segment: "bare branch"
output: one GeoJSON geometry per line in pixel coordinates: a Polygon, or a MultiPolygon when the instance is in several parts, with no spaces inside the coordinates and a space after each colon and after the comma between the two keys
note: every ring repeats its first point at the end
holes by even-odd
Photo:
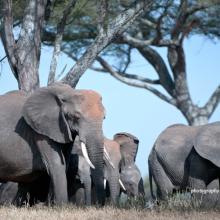
{"type": "Polygon", "coordinates": [[[97,1],[97,8],[98,20],[97,18],[98,22],[97,22],[98,24],[98,32],[100,33],[104,32],[105,28],[105,20],[108,7],[108,1],[106,0],[99,0],[101,1],[97,1]]]}
{"type": "Polygon", "coordinates": [[[77,0],[71,0],[66,6],[63,12],[62,17],[61,17],[59,22],[57,26],[57,34],[55,40],[54,49],[51,63],[50,68],[50,70],[48,80],[48,85],[54,83],[55,79],[56,71],[59,55],[60,53],[63,36],[64,31],[68,16],[70,13],[73,7],[74,7],[77,0]]]}
{"type": "Polygon", "coordinates": [[[182,0],[181,2],[177,13],[178,13],[177,15],[175,24],[171,33],[171,38],[175,40],[178,40],[179,36],[180,32],[181,33],[183,25],[185,24],[186,18],[187,18],[186,13],[188,6],[188,1],[186,0],[182,0]]]}
{"type": "Polygon", "coordinates": [[[208,114],[208,118],[210,118],[213,113],[218,105],[220,101],[220,85],[219,85],[211,96],[210,98],[204,107],[204,108],[207,112],[208,114]]]}
{"type": "Polygon", "coordinates": [[[143,40],[133,37],[126,33],[124,33],[122,37],[124,42],[125,42],[129,44],[133,45],[133,47],[143,47],[151,45],[159,46],[160,47],[174,45],[179,45],[179,42],[176,40],[161,39],[157,39],[156,43],[155,40],[157,38],[152,38],[147,40],[143,40]]]}
{"type": "Polygon", "coordinates": [[[76,62],[78,61],[77,57],[72,54],[74,53],[71,53],[68,49],[64,48],[62,48],[62,52],[63,52],[72,59],[76,62]]]}
{"type": "Polygon", "coordinates": [[[76,63],[62,80],[63,81],[69,84],[73,87],[75,87],[80,78],[86,70],[86,69],[90,67],[96,58],[99,53],[119,34],[124,31],[125,31],[125,27],[126,27],[132,23],[143,11],[143,10],[151,4],[151,0],[146,1],[146,0],[135,4],[135,6],[131,8],[126,10],[114,19],[107,25],[106,30],[104,33],[99,33],[95,40],[94,41],[83,55],[76,63]]]}
{"type": "Polygon", "coordinates": [[[142,18],[139,20],[144,24],[152,28],[156,28],[156,24],[152,22],[149,20],[142,18]]]}
{"type": "Polygon", "coordinates": [[[63,68],[62,70],[56,78],[55,82],[56,81],[58,81],[64,73],[66,69],[67,65],[67,63],[63,68]]]}
{"type": "Polygon", "coordinates": [[[157,51],[150,47],[137,47],[138,50],[141,54],[154,68],[159,77],[160,82],[164,89],[173,97],[175,97],[175,91],[174,93],[175,86],[173,80],[170,75],[169,71],[163,59],[157,51]]]}
{"type": "MultiPolygon", "coordinates": [[[[158,90],[148,85],[147,82],[142,81],[137,79],[133,79],[131,76],[129,79],[128,75],[122,74],[113,70],[113,69],[105,60],[100,57],[97,57],[97,61],[115,78],[120,81],[128,85],[135,87],[143,88],[151,92],[163,100],[175,106],[176,106],[176,102],[175,99],[170,98],[163,94],[158,90]]],[[[134,78],[134,75],[133,76],[134,78]]]]}
{"type": "Polygon", "coordinates": [[[124,67],[122,71],[120,72],[125,73],[131,62],[131,52],[132,48],[133,47],[129,46],[128,51],[126,53],[126,57],[127,59],[124,67]]]}
{"type": "Polygon", "coordinates": [[[6,54],[4,57],[0,59],[0,63],[6,58],[7,58],[6,54]]]}
{"type": "Polygon", "coordinates": [[[136,47],[140,46],[142,47],[151,45],[154,41],[154,38],[147,40],[141,40],[137,38],[135,38],[126,33],[124,33],[123,36],[123,40],[130,44],[131,44],[136,47]]]}

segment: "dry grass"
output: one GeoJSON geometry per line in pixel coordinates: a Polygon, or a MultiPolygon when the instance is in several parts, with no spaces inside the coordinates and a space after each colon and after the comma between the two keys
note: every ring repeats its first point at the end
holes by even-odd
{"type": "Polygon", "coordinates": [[[214,211],[170,211],[166,210],[158,211],[152,211],[145,209],[138,210],[133,208],[129,209],[116,209],[111,207],[99,208],[79,208],[68,206],[70,207],[56,208],[41,207],[29,208],[2,207],[0,209],[0,219],[3,220],[39,220],[43,219],[52,220],[74,220],[78,219],[83,220],[91,220],[95,219],[106,220],[134,220],[141,219],[156,220],[160,220],[193,219],[199,219],[203,220],[208,219],[220,219],[220,212],[214,211]]]}

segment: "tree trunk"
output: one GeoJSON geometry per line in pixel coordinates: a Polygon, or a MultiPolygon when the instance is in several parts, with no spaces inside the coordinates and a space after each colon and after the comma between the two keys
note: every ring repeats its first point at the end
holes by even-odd
{"type": "Polygon", "coordinates": [[[19,89],[27,93],[32,93],[35,89],[39,87],[39,75],[38,73],[40,57],[41,45],[41,32],[43,24],[45,11],[47,0],[29,0],[29,1],[24,11],[24,15],[19,35],[17,40],[15,42],[13,31],[12,0],[5,0],[4,2],[3,29],[2,34],[3,44],[11,67],[16,79],[17,79],[19,89]]]}

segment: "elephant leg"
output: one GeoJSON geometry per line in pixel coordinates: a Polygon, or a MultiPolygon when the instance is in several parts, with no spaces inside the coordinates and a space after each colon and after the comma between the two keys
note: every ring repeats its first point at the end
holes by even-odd
{"type": "Polygon", "coordinates": [[[91,180],[90,176],[86,179],[88,180],[85,180],[84,184],[85,190],[84,188],[85,198],[85,204],[88,206],[92,205],[91,204],[91,186],[92,188],[91,180]]]}
{"type": "Polygon", "coordinates": [[[77,189],[75,193],[75,197],[76,205],[79,206],[84,206],[86,201],[85,200],[85,189],[82,187],[81,187],[77,189]]]}
{"type": "Polygon", "coordinates": [[[206,201],[205,199],[207,206],[207,208],[213,208],[220,207],[219,204],[220,206],[220,201],[219,184],[219,179],[216,179],[214,180],[210,183],[208,184],[207,188],[210,192],[207,196],[206,201]]]}
{"type": "Polygon", "coordinates": [[[29,201],[30,195],[28,184],[23,183],[19,183],[18,186],[17,194],[16,195],[12,203],[14,205],[18,207],[20,207],[24,205],[29,205],[29,201]]]}
{"type": "Polygon", "coordinates": [[[0,205],[8,205],[13,204],[13,202],[16,197],[16,196],[18,189],[18,183],[12,182],[5,182],[7,183],[2,183],[0,186],[0,205]]]}
{"type": "Polygon", "coordinates": [[[153,151],[150,155],[148,160],[152,175],[157,188],[157,195],[159,200],[167,200],[169,195],[172,194],[174,187],[172,183],[164,169],[161,163],[161,160],[158,160],[157,153],[156,151],[153,151]]]}
{"type": "Polygon", "coordinates": [[[48,144],[46,141],[42,140],[42,141],[38,146],[38,148],[41,154],[43,162],[46,167],[47,172],[49,176],[53,194],[53,200],[54,204],[59,205],[61,205],[67,203],[68,199],[67,188],[66,167],[65,159],[59,146],[55,143],[52,145],[48,144]]]}
{"type": "Polygon", "coordinates": [[[190,156],[189,167],[189,176],[188,183],[190,190],[191,188],[191,193],[193,201],[198,207],[198,205],[201,206],[203,202],[202,202],[204,198],[206,191],[206,184],[205,180],[209,177],[207,176],[208,172],[207,167],[206,168],[205,160],[198,155],[194,150],[190,156]]]}

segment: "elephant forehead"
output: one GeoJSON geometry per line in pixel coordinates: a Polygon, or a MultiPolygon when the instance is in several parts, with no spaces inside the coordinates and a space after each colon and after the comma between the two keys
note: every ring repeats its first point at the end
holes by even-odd
{"type": "Polygon", "coordinates": [[[127,132],[119,132],[114,135],[114,139],[118,139],[120,142],[120,138],[121,140],[125,140],[129,141],[130,139],[138,141],[138,138],[135,136],[127,132]]]}
{"type": "Polygon", "coordinates": [[[116,142],[112,140],[106,138],[105,137],[104,142],[105,147],[109,154],[112,160],[116,160],[114,159],[120,160],[121,158],[120,149],[120,145],[116,142]]]}
{"type": "Polygon", "coordinates": [[[97,92],[90,90],[81,90],[80,92],[82,93],[84,97],[84,101],[82,107],[85,112],[88,112],[91,117],[98,117],[103,116],[99,114],[104,114],[104,106],[102,104],[101,97],[97,92]]]}
{"type": "Polygon", "coordinates": [[[116,142],[112,140],[105,138],[104,141],[105,146],[108,151],[111,152],[109,151],[113,151],[116,152],[114,151],[120,152],[120,145],[116,142]]]}

